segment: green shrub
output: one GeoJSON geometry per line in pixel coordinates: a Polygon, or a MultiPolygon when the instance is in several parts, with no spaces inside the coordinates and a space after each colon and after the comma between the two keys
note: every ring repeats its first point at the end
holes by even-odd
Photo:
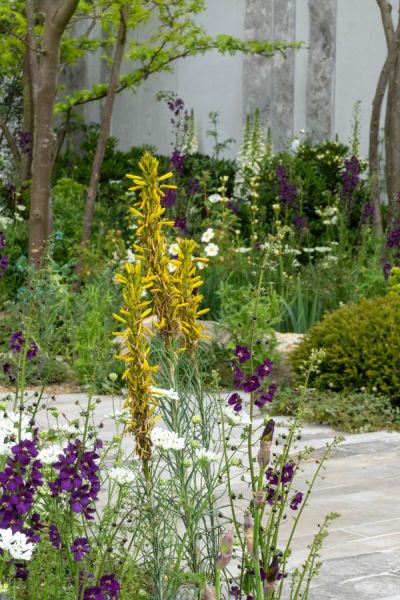
{"type": "Polygon", "coordinates": [[[322,349],[326,352],[318,372],[312,374],[311,383],[318,388],[336,390],[365,390],[384,394],[394,399],[400,400],[400,296],[387,296],[363,300],[358,303],[344,306],[333,312],[326,315],[323,320],[312,327],[290,357],[292,365],[299,371],[313,349],[322,349]]]}

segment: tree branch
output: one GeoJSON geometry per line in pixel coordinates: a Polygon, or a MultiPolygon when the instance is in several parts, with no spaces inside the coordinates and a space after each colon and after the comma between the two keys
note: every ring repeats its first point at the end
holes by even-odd
{"type": "Polygon", "coordinates": [[[3,131],[4,135],[14,159],[17,163],[21,160],[21,156],[15,139],[7,125],[0,113],[0,127],[3,131]]]}
{"type": "Polygon", "coordinates": [[[388,49],[391,44],[395,36],[395,31],[392,18],[392,5],[386,0],[377,0],[378,5],[381,13],[381,16],[385,34],[388,49]]]}

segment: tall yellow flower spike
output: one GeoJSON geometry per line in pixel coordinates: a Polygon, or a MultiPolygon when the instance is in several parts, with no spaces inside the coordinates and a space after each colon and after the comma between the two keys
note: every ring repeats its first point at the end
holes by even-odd
{"type": "Polygon", "coordinates": [[[116,320],[126,326],[125,330],[114,334],[121,337],[123,350],[116,358],[124,362],[126,366],[122,379],[126,381],[128,394],[125,406],[130,412],[130,420],[126,430],[133,433],[135,437],[137,454],[144,464],[148,461],[151,455],[151,446],[150,433],[157,419],[154,414],[157,404],[151,391],[154,382],[152,374],[157,370],[157,366],[149,366],[148,355],[150,350],[145,334],[152,334],[144,325],[143,320],[153,311],[149,306],[152,301],[143,301],[142,295],[144,290],[152,286],[152,278],[142,276],[142,266],[139,262],[134,264],[125,263],[125,274],[117,274],[115,280],[122,285],[123,306],[118,314],[113,315],[116,320]]]}

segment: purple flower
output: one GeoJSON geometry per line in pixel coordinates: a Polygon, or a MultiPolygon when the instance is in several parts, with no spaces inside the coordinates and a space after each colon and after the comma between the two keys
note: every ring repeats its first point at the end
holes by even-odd
{"type": "Polygon", "coordinates": [[[55,524],[51,524],[49,527],[49,540],[53,547],[57,549],[60,549],[61,545],[61,540],[58,529],[55,524]]]}
{"type": "Polygon", "coordinates": [[[36,343],[33,341],[32,341],[26,355],[28,361],[29,361],[36,357],[38,351],[38,347],[36,343]]]}
{"type": "Polygon", "coordinates": [[[251,357],[251,353],[247,347],[243,346],[237,345],[234,351],[234,355],[239,358],[239,363],[242,364],[248,361],[251,357]]]}
{"type": "Polygon", "coordinates": [[[246,392],[250,393],[254,391],[260,387],[260,383],[258,377],[255,375],[251,375],[253,376],[250,376],[241,383],[241,388],[246,392]]]}
{"type": "Polygon", "coordinates": [[[21,563],[16,563],[15,566],[15,577],[16,579],[25,580],[28,578],[29,572],[25,565],[21,563]]]}
{"type": "Polygon", "coordinates": [[[184,217],[180,217],[178,216],[175,220],[174,226],[179,229],[180,229],[185,232],[187,229],[187,219],[184,217]]]}
{"type": "Polygon", "coordinates": [[[10,336],[9,343],[9,349],[12,351],[19,352],[21,351],[25,341],[25,339],[22,332],[20,331],[16,331],[10,336]]]}
{"type": "Polygon", "coordinates": [[[256,370],[257,376],[261,379],[263,379],[269,376],[270,372],[271,372],[272,364],[271,360],[267,358],[264,362],[257,367],[257,372],[256,370]]]}
{"type": "Polygon", "coordinates": [[[172,206],[176,204],[176,199],[177,193],[175,189],[165,189],[165,194],[161,201],[162,206],[166,208],[172,207],[172,206]]]}
{"type": "Polygon", "coordinates": [[[290,502],[290,508],[293,510],[298,510],[298,507],[301,503],[303,499],[303,493],[299,492],[297,492],[290,502]]]}
{"type": "Polygon", "coordinates": [[[233,406],[233,410],[239,413],[242,409],[242,399],[238,393],[234,393],[229,397],[228,402],[229,406],[233,406]]]}
{"type": "Polygon", "coordinates": [[[23,440],[18,444],[12,447],[11,450],[15,457],[15,460],[24,466],[28,465],[31,461],[31,458],[37,457],[38,452],[35,441],[27,440],[23,440]]]}
{"type": "Polygon", "coordinates": [[[288,175],[286,169],[283,165],[278,165],[276,168],[276,175],[278,182],[278,190],[279,196],[282,201],[287,207],[291,207],[296,208],[296,203],[298,195],[297,187],[289,182],[288,175]]]}
{"type": "Polygon", "coordinates": [[[185,167],[185,156],[181,154],[180,153],[179,151],[175,149],[172,154],[170,160],[171,164],[174,168],[177,173],[181,175],[183,174],[185,167]]]}
{"type": "Polygon", "coordinates": [[[388,235],[387,242],[387,246],[390,248],[400,247],[400,229],[396,229],[391,231],[388,235]]]}
{"type": "Polygon", "coordinates": [[[294,463],[288,463],[283,466],[281,477],[281,483],[284,485],[288,484],[292,480],[294,473],[295,466],[294,463]]]}
{"type": "Polygon", "coordinates": [[[263,408],[266,403],[270,403],[273,399],[277,388],[277,386],[273,381],[269,387],[267,392],[263,391],[261,392],[255,402],[255,405],[259,407],[260,409],[263,408]]]}
{"type": "Polygon", "coordinates": [[[107,597],[102,593],[102,589],[98,586],[93,587],[88,588],[84,591],[83,600],[107,600],[107,597]]]}
{"type": "Polygon", "coordinates": [[[232,360],[230,363],[233,369],[234,375],[235,384],[239,387],[244,376],[244,371],[240,368],[236,362],[237,361],[232,360]]]}
{"type": "Polygon", "coordinates": [[[357,187],[360,180],[360,164],[358,160],[354,155],[351,158],[345,161],[344,165],[344,169],[341,176],[342,183],[342,187],[341,194],[343,200],[350,201],[357,187]]]}
{"type": "Polygon", "coordinates": [[[31,156],[32,154],[33,144],[33,140],[32,135],[30,132],[26,131],[20,131],[18,134],[18,142],[20,149],[22,153],[28,155],[26,156],[31,156]]]}
{"type": "Polygon", "coordinates": [[[0,277],[2,277],[7,269],[8,268],[9,260],[8,256],[4,255],[1,255],[0,258],[0,277]]]}
{"type": "Polygon", "coordinates": [[[111,598],[118,598],[119,592],[121,588],[120,584],[116,579],[114,574],[105,575],[101,577],[99,583],[102,591],[107,592],[111,598]]]}
{"type": "Polygon", "coordinates": [[[87,539],[82,537],[77,537],[74,541],[71,546],[71,551],[73,554],[76,561],[82,560],[90,551],[90,547],[87,539]]]}

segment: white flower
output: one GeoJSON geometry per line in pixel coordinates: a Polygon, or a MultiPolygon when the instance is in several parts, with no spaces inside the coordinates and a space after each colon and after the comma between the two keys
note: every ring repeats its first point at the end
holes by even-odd
{"type": "Polygon", "coordinates": [[[239,412],[234,411],[230,406],[225,406],[223,409],[223,413],[226,418],[231,425],[236,426],[236,425],[247,426],[251,424],[251,420],[249,415],[243,410],[239,412]]]}
{"type": "Polygon", "coordinates": [[[202,270],[208,265],[202,261],[196,261],[196,265],[197,269],[202,270]]]}
{"type": "Polygon", "coordinates": [[[179,396],[178,394],[173,388],[167,389],[160,388],[155,386],[151,386],[150,389],[152,395],[160,397],[168,398],[172,400],[179,400],[179,396]]]}
{"type": "Polygon", "coordinates": [[[177,268],[176,265],[171,262],[169,262],[168,265],[168,269],[170,273],[171,273],[175,272],[177,268]]]}
{"type": "Polygon", "coordinates": [[[161,449],[166,450],[176,450],[174,451],[182,450],[185,446],[185,439],[178,436],[178,434],[174,432],[163,429],[160,427],[154,427],[150,434],[150,438],[154,446],[161,449]]]}
{"type": "Polygon", "coordinates": [[[251,248],[249,247],[238,247],[236,250],[237,254],[238,253],[244,254],[247,253],[251,251],[251,248]]]}
{"type": "Polygon", "coordinates": [[[206,255],[206,256],[211,257],[216,256],[218,253],[219,249],[217,245],[213,243],[208,243],[204,250],[206,255]]]}
{"type": "Polygon", "coordinates": [[[29,542],[27,536],[20,532],[13,533],[11,529],[2,529],[0,532],[0,548],[9,552],[12,558],[19,560],[31,560],[33,552],[35,548],[35,544],[29,542]]]}
{"type": "Polygon", "coordinates": [[[0,454],[5,454],[17,443],[13,441],[8,441],[9,438],[17,439],[20,434],[20,440],[28,439],[32,439],[32,433],[27,431],[30,426],[30,417],[23,414],[10,411],[6,411],[1,414],[0,419],[0,454]]]}
{"type": "Polygon", "coordinates": [[[214,193],[215,194],[211,194],[208,198],[209,202],[213,204],[217,203],[222,201],[222,197],[220,194],[214,193]]]}
{"type": "Polygon", "coordinates": [[[37,459],[41,461],[42,463],[47,464],[52,464],[58,460],[58,455],[63,453],[63,448],[59,445],[55,444],[55,445],[45,448],[41,449],[38,455],[37,459]]]}
{"type": "Polygon", "coordinates": [[[126,253],[126,259],[125,257],[126,262],[130,263],[134,263],[136,262],[136,258],[134,253],[133,253],[131,249],[128,249],[126,253]]]}
{"type": "Polygon", "coordinates": [[[136,476],[133,472],[126,468],[120,467],[112,467],[108,472],[109,478],[115,481],[119,484],[122,485],[131,483],[135,480],[136,476]]]}
{"type": "Polygon", "coordinates": [[[296,138],[292,141],[291,146],[291,152],[294,154],[296,154],[298,151],[301,143],[299,139],[296,138]]]}
{"type": "Polygon", "coordinates": [[[201,237],[201,241],[205,243],[206,243],[210,242],[213,238],[215,234],[214,235],[214,231],[212,228],[208,228],[203,234],[201,237]]]}
{"type": "Polygon", "coordinates": [[[174,256],[178,254],[179,246],[179,244],[178,243],[174,243],[170,245],[168,250],[169,254],[173,255],[174,256]]]}
{"type": "Polygon", "coordinates": [[[195,451],[195,455],[198,461],[203,462],[201,463],[209,464],[218,460],[218,455],[214,452],[211,450],[206,449],[206,448],[201,447],[195,451]]]}

